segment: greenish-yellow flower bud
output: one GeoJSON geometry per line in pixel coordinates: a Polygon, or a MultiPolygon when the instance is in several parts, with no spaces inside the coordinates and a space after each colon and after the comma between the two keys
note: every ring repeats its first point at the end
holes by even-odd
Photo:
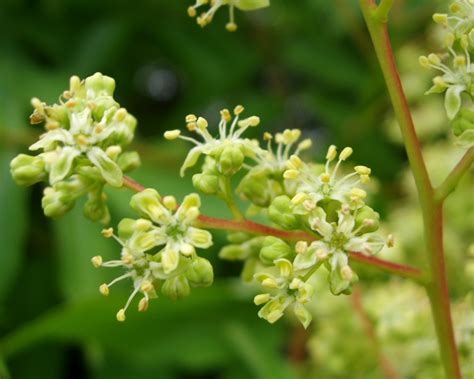
{"type": "Polygon", "coordinates": [[[264,239],[262,248],[259,255],[260,259],[264,264],[269,265],[273,264],[274,260],[287,257],[291,254],[292,250],[289,245],[282,240],[278,238],[272,236],[268,236],[264,239]]]}
{"type": "Polygon", "coordinates": [[[218,168],[221,173],[227,176],[233,175],[240,170],[243,164],[244,160],[244,155],[240,149],[236,147],[231,146],[225,148],[221,154],[218,160],[218,168]]]}
{"type": "Polygon", "coordinates": [[[137,168],[141,165],[141,161],[138,153],[133,151],[131,152],[127,152],[120,155],[117,161],[117,162],[119,166],[123,172],[128,172],[133,170],[137,168]]]}
{"type": "Polygon", "coordinates": [[[162,293],[166,296],[174,300],[180,299],[186,297],[190,294],[190,287],[186,276],[182,275],[178,275],[178,276],[170,278],[165,280],[161,288],[162,293]]]}
{"type": "Polygon", "coordinates": [[[380,217],[378,213],[368,206],[363,206],[357,213],[355,221],[355,227],[358,228],[358,234],[361,235],[367,233],[374,232],[378,230],[380,223],[379,221],[380,217]]]}
{"type": "Polygon", "coordinates": [[[193,175],[192,180],[194,187],[198,190],[206,194],[211,195],[216,194],[219,189],[219,178],[215,175],[208,174],[202,173],[204,174],[197,174],[193,175]]]}
{"type": "Polygon", "coordinates": [[[22,185],[29,186],[41,181],[45,178],[46,174],[44,167],[46,166],[43,160],[40,156],[31,156],[23,154],[20,154],[12,160],[10,164],[11,173],[13,178],[17,184],[22,185]]]}
{"type": "Polygon", "coordinates": [[[46,216],[55,218],[62,216],[66,213],[73,208],[75,199],[60,192],[56,191],[53,188],[49,187],[45,189],[43,198],[42,199],[42,205],[44,212],[46,216]]]}
{"type": "Polygon", "coordinates": [[[163,207],[160,201],[161,199],[159,194],[156,190],[148,188],[132,196],[130,203],[130,206],[142,216],[148,217],[154,221],[159,221],[163,213],[163,207]]]}
{"type": "Polygon", "coordinates": [[[286,229],[297,229],[300,223],[297,218],[293,213],[293,205],[290,198],[287,196],[283,195],[275,198],[270,206],[268,210],[270,219],[277,224],[286,229]]]}
{"type": "Polygon", "coordinates": [[[118,235],[120,238],[125,240],[130,238],[136,229],[135,224],[136,220],[129,218],[124,218],[119,222],[118,227],[118,235]]]}
{"type": "Polygon", "coordinates": [[[188,269],[185,274],[190,284],[194,287],[206,287],[210,286],[213,282],[214,277],[213,268],[210,262],[206,258],[197,257],[193,261],[188,269]]]}

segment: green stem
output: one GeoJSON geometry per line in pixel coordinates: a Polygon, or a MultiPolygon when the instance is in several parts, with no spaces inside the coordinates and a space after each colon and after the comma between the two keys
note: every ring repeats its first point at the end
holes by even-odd
{"type": "Polygon", "coordinates": [[[381,0],[378,6],[374,9],[373,14],[373,18],[380,22],[386,23],[388,19],[388,15],[393,5],[394,1],[395,0],[381,0]]]}
{"type": "MultiPolygon", "coordinates": [[[[380,17],[380,10],[374,0],[359,0],[360,6],[372,40],[375,50],[387,87],[397,120],[402,133],[409,161],[414,177],[423,217],[426,251],[429,265],[430,277],[426,283],[426,287],[430,302],[446,377],[450,379],[460,379],[461,375],[451,316],[450,305],[443,247],[443,231],[442,202],[435,201],[435,194],[430,181],[412,119],[396,65],[387,29],[386,20],[380,17]]],[[[388,5],[390,1],[382,1],[379,7],[383,4],[388,5]]]]}
{"type": "Polygon", "coordinates": [[[221,176],[220,180],[223,188],[222,189],[220,196],[224,201],[228,207],[232,214],[235,220],[243,220],[244,217],[240,210],[235,202],[232,190],[231,180],[231,176],[221,176]]]}
{"type": "Polygon", "coordinates": [[[312,277],[312,276],[319,268],[323,263],[323,261],[321,261],[319,262],[311,268],[311,270],[306,273],[303,277],[303,281],[306,282],[312,277]]]}
{"type": "Polygon", "coordinates": [[[437,202],[441,202],[447,198],[455,189],[461,179],[474,163],[474,147],[470,147],[466,152],[462,158],[447,177],[444,181],[435,191],[435,198],[437,202]]]}

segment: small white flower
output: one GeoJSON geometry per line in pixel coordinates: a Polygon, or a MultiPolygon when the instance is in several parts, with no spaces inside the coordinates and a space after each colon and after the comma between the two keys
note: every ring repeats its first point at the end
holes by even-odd
{"type": "Polygon", "coordinates": [[[226,156],[226,152],[242,155],[242,159],[248,157],[255,160],[258,154],[263,154],[263,150],[258,146],[258,142],[241,137],[244,132],[250,127],[255,127],[260,123],[260,119],[256,116],[252,116],[242,120],[238,120],[240,115],[244,109],[242,106],[237,106],[234,111],[235,116],[232,121],[230,113],[227,109],[221,110],[221,120],[219,124],[219,136],[215,138],[209,133],[207,120],[201,117],[198,118],[194,115],[188,115],[186,119],[188,130],[195,133],[200,136],[203,140],[202,142],[187,136],[182,136],[179,130],[173,130],[165,133],[165,138],[170,139],[175,139],[177,138],[188,141],[196,145],[195,147],[190,150],[181,168],[180,173],[183,177],[187,169],[194,166],[202,154],[209,156],[216,160],[219,165],[219,158],[226,156]]]}
{"type": "Polygon", "coordinates": [[[296,159],[292,156],[287,163],[287,178],[294,180],[298,198],[294,200],[301,205],[294,210],[298,213],[306,214],[310,210],[303,201],[310,198],[313,205],[324,199],[332,199],[341,202],[360,202],[363,198],[361,190],[357,188],[357,185],[368,182],[371,170],[364,166],[356,166],[353,172],[339,178],[338,172],[342,163],[352,154],[352,149],[348,147],[342,150],[336,163],[333,165],[337,155],[336,146],[330,145],[326,158],[326,164],[323,166],[311,166],[303,163],[298,167],[291,161],[296,159]],[[359,192],[354,193],[354,189],[359,192]]]}
{"type": "Polygon", "coordinates": [[[263,293],[258,295],[253,299],[256,305],[264,305],[258,313],[259,317],[265,319],[270,323],[276,322],[283,316],[286,309],[291,306],[294,313],[306,329],[313,318],[303,305],[311,301],[314,293],[314,289],[312,285],[306,282],[298,273],[294,271],[293,265],[288,259],[276,259],[275,266],[279,273],[275,275],[267,273],[259,273],[255,275],[255,279],[261,283],[261,285],[271,293],[263,293]]]}
{"type": "Polygon", "coordinates": [[[145,218],[134,220],[125,218],[119,225],[119,236],[114,235],[112,229],[107,229],[102,232],[105,237],[112,237],[122,246],[121,259],[104,262],[100,256],[93,257],[92,262],[95,267],[123,267],[127,272],[107,284],[102,285],[100,291],[104,294],[108,294],[110,287],[119,281],[130,278],[133,280],[133,290],[125,306],[120,311],[119,321],[125,321],[125,312],[133,299],[140,291],[144,297],[139,305],[139,310],[147,310],[149,297],[156,297],[155,285],[163,282],[162,291],[166,290],[166,294],[180,297],[179,291],[189,292],[189,280],[196,286],[208,285],[212,280],[212,267],[208,261],[197,256],[195,248],[209,248],[212,244],[212,235],[207,231],[192,226],[199,214],[200,199],[198,195],[192,194],[185,197],[182,204],[178,207],[175,199],[170,197],[161,198],[155,190],[147,189],[132,197],[131,204],[132,208],[145,218]]]}

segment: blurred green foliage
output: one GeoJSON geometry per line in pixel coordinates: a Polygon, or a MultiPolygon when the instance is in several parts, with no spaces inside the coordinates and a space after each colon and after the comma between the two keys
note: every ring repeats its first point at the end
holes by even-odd
{"type": "MultiPolygon", "coordinates": [[[[118,253],[117,245],[101,237],[99,226],[84,219],[79,207],[59,221],[45,220],[40,205],[41,188],[25,189],[16,187],[9,176],[9,162],[16,153],[23,152],[40,131],[27,123],[32,95],[53,103],[73,73],[83,77],[99,71],[117,79],[117,100],[139,119],[137,147],[145,164],[133,176],[144,185],[181,197],[192,190],[190,176],[179,179],[178,170],[185,152],[185,145],[163,143],[162,131],[183,126],[185,114],[199,113],[214,121],[220,107],[243,103],[251,114],[261,115],[263,129],[273,131],[289,127],[302,129],[305,136],[315,138],[314,158],[323,157],[327,143],[353,146],[357,162],[369,166],[380,181],[380,194],[373,200],[384,215],[393,205],[388,201],[403,194],[400,176],[407,161],[402,147],[391,139],[383,126],[391,107],[355,0],[302,0],[298,2],[275,0],[269,9],[237,15],[238,33],[225,33],[226,14],[218,14],[212,24],[202,30],[186,15],[187,1],[151,0],[124,1],[60,0],[3,0],[0,5],[0,224],[1,235],[0,264],[0,378],[8,377],[7,364],[13,378],[277,378],[345,378],[349,376],[327,367],[304,348],[308,337],[290,320],[271,326],[257,318],[251,299],[253,290],[238,285],[231,279],[240,269],[235,265],[217,261],[216,256],[225,235],[216,235],[216,246],[208,253],[220,279],[211,289],[198,290],[181,303],[159,298],[146,314],[131,314],[125,325],[115,323],[114,313],[126,295],[119,292],[104,300],[96,290],[108,273],[92,269],[89,257],[98,254],[110,259],[118,253]]],[[[347,340],[349,332],[355,348],[342,352],[348,361],[334,363],[340,369],[359,359],[353,377],[370,377],[357,372],[370,372],[371,378],[383,377],[377,362],[377,353],[366,341],[359,321],[346,322],[328,332],[328,314],[313,326],[324,335],[347,340]]],[[[391,27],[396,49],[411,43],[423,43],[430,16],[441,0],[396,1],[391,27]]],[[[113,223],[130,214],[128,191],[109,192],[113,223]]],[[[203,211],[216,216],[229,216],[218,201],[206,198],[203,211]]],[[[367,271],[362,276],[364,280],[386,281],[388,276],[367,271]]],[[[317,342],[320,359],[325,341],[315,333],[311,347],[317,342]]],[[[333,351],[329,339],[323,351],[333,351]]]]}

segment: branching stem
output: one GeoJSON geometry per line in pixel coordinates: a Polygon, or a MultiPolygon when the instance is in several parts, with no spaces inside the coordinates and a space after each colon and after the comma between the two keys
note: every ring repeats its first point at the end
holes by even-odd
{"type": "Polygon", "coordinates": [[[435,198],[437,202],[441,202],[447,198],[455,189],[457,185],[466,172],[470,169],[474,162],[474,147],[470,147],[466,152],[462,158],[447,177],[444,181],[435,191],[435,198]]]}
{"type": "MultiPolygon", "coordinates": [[[[397,120],[402,134],[410,165],[415,181],[422,212],[424,225],[425,247],[429,269],[429,278],[425,285],[429,297],[440,350],[446,378],[453,379],[462,379],[452,321],[444,256],[443,233],[442,201],[436,200],[435,192],[431,184],[421,151],[420,144],[416,133],[407,101],[401,83],[389,37],[386,21],[380,17],[380,10],[374,0],[359,0],[360,7],[364,16],[387,87],[397,120]]],[[[382,1],[379,6],[390,5],[391,1],[382,1]]]]}
{"type": "MultiPolygon", "coordinates": [[[[250,220],[229,220],[212,217],[201,214],[198,219],[198,226],[203,228],[219,230],[248,232],[246,233],[273,236],[292,242],[303,240],[310,242],[315,240],[315,236],[309,233],[302,231],[288,231],[275,228],[257,223],[250,220]]],[[[422,271],[416,268],[409,266],[391,262],[370,256],[357,252],[350,252],[351,259],[362,264],[374,267],[389,273],[423,282],[424,278],[422,271]]],[[[123,181],[124,187],[128,188],[135,192],[143,191],[145,187],[125,175],[123,181]]]]}

